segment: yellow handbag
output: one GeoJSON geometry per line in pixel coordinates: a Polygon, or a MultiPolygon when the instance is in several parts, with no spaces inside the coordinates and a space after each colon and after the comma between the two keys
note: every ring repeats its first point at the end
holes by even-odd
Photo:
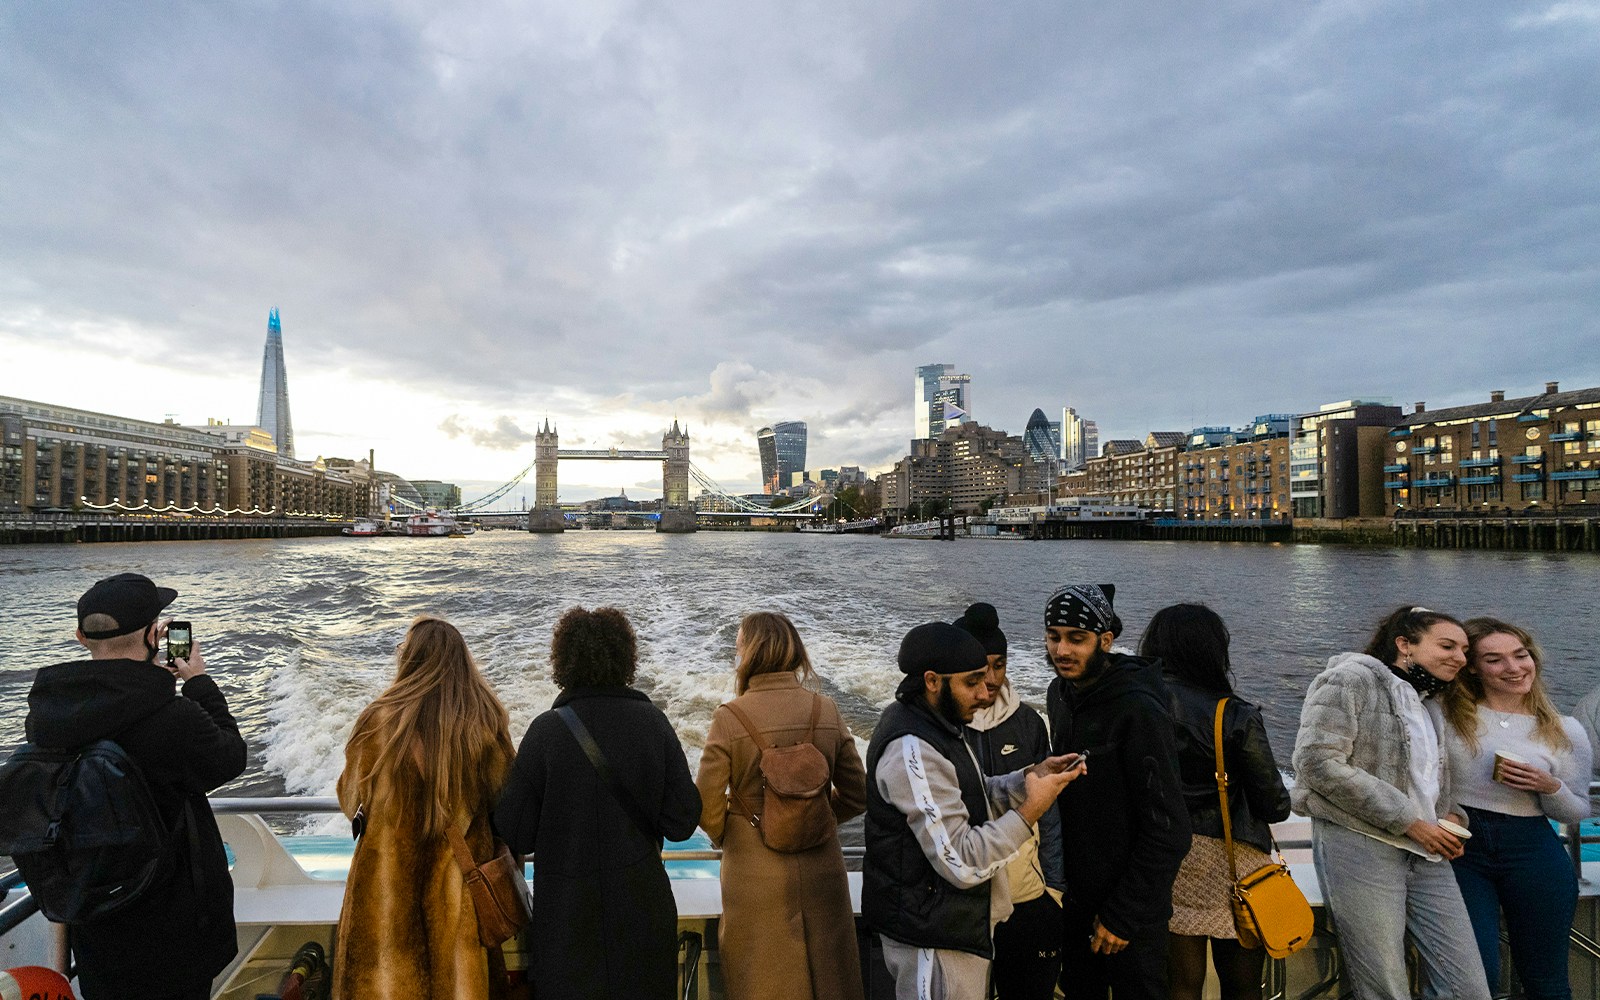
{"type": "Polygon", "coordinates": [[[1217,703],[1214,725],[1214,745],[1216,760],[1216,773],[1231,885],[1231,905],[1235,926],[1241,946],[1248,949],[1262,948],[1271,958],[1284,958],[1306,946],[1313,933],[1314,918],[1310,905],[1295,883],[1274,840],[1273,845],[1276,863],[1264,865],[1240,879],[1237,872],[1227,791],[1228,782],[1223,753],[1223,717],[1227,698],[1217,703]]]}

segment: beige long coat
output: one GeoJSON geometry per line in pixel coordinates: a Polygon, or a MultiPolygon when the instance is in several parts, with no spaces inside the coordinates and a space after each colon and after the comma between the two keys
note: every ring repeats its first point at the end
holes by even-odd
{"type": "MultiPolygon", "coordinates": [[[[379,803],[365,803],[365,831],[352,858],[339,922],[334,960],[333,991],[334,1000],[383,1000],[389,998],[503,997],[506,979],[497,955],[493,962],[479,941],[477,918],[459,866],[446,840],[423,841],[417,836],[415,818],[379,803]]],[[[493,851],[489,817],[492,801],[461,807],[456,820],[475,859],[487,860],[493,851]]],[[[366,768],[376,749],[372,740],[361,739],[347,747],[347,763],[337,788],[342,811],[349,817],[363,804],[356,801],[355,775],[366,768]]],[[[379,783],[376,798],[393,801],[392,777],[379,783]]]]}
{"type": "MultiPolygon", "coordinates": [[[[742,724],[721,706],[713,716],[697,778],[702,804],[701,827],[724,852],[721,867],[723,912],[718,931],[728,1000],[861,1000],[863,992],[853,918],[841,848],[836,835],[818,848],[790,855],[769,850],[746,818],[730,811],[730,780],[745,804],[759,813],[763,805],[758,750],[742,724]]],[[[789,745],[804,740],[812,709],[812,693],[801,686],[795,673],[755,675],[746,693],[734,700],[773,746],[789,745]]],[[[814,742],[832,767],[832,806],[840,823],[863,812],[866,804],[865,772],[853,738],[833,702],[824,697],[814,742]]]]}

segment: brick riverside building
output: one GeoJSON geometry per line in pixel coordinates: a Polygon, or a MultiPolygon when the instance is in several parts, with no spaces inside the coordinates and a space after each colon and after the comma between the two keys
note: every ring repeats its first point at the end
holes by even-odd
{"type": "Polygon", "coordinates": [[[1552,509],[1591,514],[1600,500],[1600,387],[1561,393],[1557,382],[1548,382],[1542,394],[1507,400],[1501,390],[1490,393],[1490,401],[1429,412],[1421,402],[1390,431],[1384,474],[1388,516],[1413,512],[1456,513],[1552,509]]]}
{"type": "Polygon", "coordinates": [[[117,503],[124,508],[199,508],[199,512],[260,509],[353,517],[373,512],[374,492],[368,466],[358,462],[341,471],[329,470],[324,462],[300,462],[279,456],[269,435],[249,433],[256,428],[217,424],[195,427],[149,422],[0,396],[0,513],[27,514],[117,503]]]}
{"type": "Polygon", "coordinates": [[[1188,435],[1163,431],[1151,432],[1143,443],[1129,439],[1108,441],[1105,454],[1088,461],[1084,470],[1064,475],[1057,480],[1058,495],[1100,498],[1185,520],[1219,522],[1289,520],[1289,429],[1292,418],[1282,415],[1259,416],[1248,429],[1233,431],[1226,428],[1197,428],[1188,435]]]}
{"type": "Polygon", "coordinates": [[[937,438],[911,440],[911,453],[879,478],[882,509],[886,515],[900,520],[929,501],[946,502],[956,514],[975,514],[983,511],[985,502],[999,503],[1022,488],[1033,467],[1022,437],[969,422],[949,427],[937,438]]]}

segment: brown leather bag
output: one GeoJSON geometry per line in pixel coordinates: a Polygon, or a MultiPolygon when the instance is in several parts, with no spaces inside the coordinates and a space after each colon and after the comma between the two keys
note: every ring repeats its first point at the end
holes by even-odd
{"type": "Polygon", "coordinates": [[[493,858],[481,864],[475,862],[461,833],[452,826],[446,832],[472,901],[478,922],[480,942],[487,948],[497,948],[516,934],[532,920],[532,903],[521,862],[512,855],[506,845],[497,838],[494,842],[496,852],[493,858]]]}
{"type": "Polygon", "coordinates": [[[744,727],[760,752],[759,767],[764,780],[762,811],[750,810],[730,783],[730,791],[735,802],[769,849],[783,853],[797,853],[820,846],[834,834],[836,825],[831,799],[831,769],[827,759],[813,743],[822,703],[821,696],[813,693],[813,705],[808,732],[804,741],[789,746],[777,747],[768,743],[746,714],[730,701],[724,705],[744,727]]]}
{"type": "Polygon", "coordinates": [[[1284,958],[1305,947],[1313,936],[1314,918],[1310,905],[1296,885],[1280,851],[1276,863],[1262,866],[1240,879],[1236,867],[1227,792],[1228,781],[1223,758],[1223,715],[1227,698],[1217,703],[1214,727],[1216,774],[1232,891],[1231,904],[1235,927],[1241,947],[1248,949],[1262,948],[1271,958],[1284,958]]]}

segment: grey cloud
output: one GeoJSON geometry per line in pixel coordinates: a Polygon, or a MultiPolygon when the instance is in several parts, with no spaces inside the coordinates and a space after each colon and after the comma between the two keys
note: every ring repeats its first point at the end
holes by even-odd
{"type": "Polygon", "coordinates": [[[480,447],[503,451],[515,450],[534,440],[533,433],[522,430],[512,418],[503,415],[496,418],[492,425],[486,428],[473,426],[464,421],[459,415],[451,414],[439,425],[439,429],[452,439],[464,437],[480,447]]]}
{"type": "MultiPolygon", "coordinates": [[[[937,359],[974,371],[980,418],[1018,431],[1029,410],[1071,402],[1125,437],[1196,418],[1226,422],[1362,393],[1475,397],[1485,380],[1600,380],[1591,351],[1597,333],[1600,115],[1592,96],[1600,28],[1565,5],[1407,7],[1355,0],[1315,6],[1227,2],[1175,17],[1168,6],[1033,4],[963,8],[900,2],[758,10],[722,4],[440,11],[407,5],[97,8],[94,18],[43,4],[0,9],[0,173],[0,330],[42,311],[70,338],[72,322],[114,319],[161,331],[174,349],[253,372],[268,306],[282,306],[291,370],[361,358],[372,375],[462,394],[492,413],[570,389],[694,421],[713,455],[712,427],[749,428],[775,416],[797,378],[816,389],[815,440],[844,462],[903,447],[910,367],[937,359]],[[1475,347],[1522,334],[1565,369],[1475,347]]],[[[455,430],[509,442],[498,427],[455,430]]]]}

